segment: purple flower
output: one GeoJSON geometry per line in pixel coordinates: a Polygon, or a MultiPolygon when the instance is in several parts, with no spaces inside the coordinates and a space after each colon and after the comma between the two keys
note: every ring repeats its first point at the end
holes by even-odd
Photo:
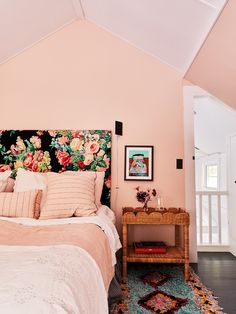
{"type": "Polygon", "coordinates": [[[136,195],[137,200],[142,203],[145,203],[150,196],[148,192],[144,191],[138,191],[136,195]]]}
{"type": "Polygon", "coordinates": [[[143,203],[147,203],[151,198],[151,196],[155,196],[154,197],[158,194],[157,193],[155,189],[149,189],[149,188],[145,191],[141,191],[139,186],[138,188],[137,186],[136,191],[137,189],[136,197],[139,202],[143,203]]]}

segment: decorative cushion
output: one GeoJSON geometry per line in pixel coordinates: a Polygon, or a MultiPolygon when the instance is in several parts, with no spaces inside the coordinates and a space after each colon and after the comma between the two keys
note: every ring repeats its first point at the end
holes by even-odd
{"type": "Polygon", "coordinates": [[[17,172],[16,180],[15,181],[14,192],[21,192],[28,191],[34,189],[36,189],[45,190],[47,186],[47,180],[46,173],[33,172],[33,171],[26,170],[22,168],[19,168],[17,172]]]}
{"type": "Polygon", "coordinates": [[[17,192],[13,193],[9,192],[4,192],[0,193],[0,216],[9,217],[21,217],[34,218],[39,219],[40,209],[41,194],[42,196],[41,190],[30,190],[32,191],[22,192],[17,192]]]}
{"type": "Polygon", "coordinates": [[[41,204],[40,207],[41,208],[43,207],[46,199],[47,179],[46,173],[33,172],[33,171],[26,170],[22,168],[19,168],[17,172],[17,176],[16,176],[14,188],[14,192],[22,192],[29,191],[33,189],[42,190],[41,204]]]}
{"type": "Polygon", "coordinates": [[[6,191],[5,190],[5,189],[7,185],[7,180],[10,176],[11,174],[11,170],[7,170],[3,172],[0,172],[0,192],[6,191]]]}
{"type": "Polygon", "coordinates": [[[97,208],[95,204],[94,190],[95,178],[95,174],[91,172],[90,175],[85,176],[63,175],[56,173],[52,173],[48,172],[47,175],[47,192],[45,204],[41,209],[40,218],[41,219],[64,218],[74,216],[88,216],[92,215],[96,212],[97,208]]]}
{"type": "Polygon", "coordinates": [[[97,207],[101,206],[101,198],[104,182],[104,180],[105,172],[84,171],[66,171],[61,173],[63,174],[61,175],[78,175],[83,177],[90,176],[92,172],[95,177],[95,203],[97,207]]]}

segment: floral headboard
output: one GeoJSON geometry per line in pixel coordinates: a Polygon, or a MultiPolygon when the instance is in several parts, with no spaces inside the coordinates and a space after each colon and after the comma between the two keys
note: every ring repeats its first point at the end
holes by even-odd
{"type": "Polygon", "coordinates": [[[66,170],[79,171],[105,171],[105,179],[102,197],[102,204],[110,205],[111,167],[111,131],[105,130],[2,130],[0,133],[0,171],[4,171],[11,168],[13,177],[15,176],[18,168],[22,168],[37,172],[48,172],[46,171],[62,172],[66,170]]]}

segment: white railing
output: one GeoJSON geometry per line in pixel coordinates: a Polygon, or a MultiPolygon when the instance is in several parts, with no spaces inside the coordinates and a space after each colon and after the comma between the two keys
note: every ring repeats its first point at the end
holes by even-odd
{"type": "Polygon", "coordinates": [[[228,245],[228,191],[218,191],[214,192],[210,191],[196,191],[196,203],[197,225],[197,239],[198,245],[228,245]]]}

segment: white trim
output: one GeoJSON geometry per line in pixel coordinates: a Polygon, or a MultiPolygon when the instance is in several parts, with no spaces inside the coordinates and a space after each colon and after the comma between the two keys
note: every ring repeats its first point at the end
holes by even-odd
{"type": "Polygon", "coordinates": [[[197,238],[196,205],[195,177],[195,163],[193,159],[195,153],[194,148],[194,97],[202,97],[209,96],[208,93],[197,86],[183,86],[183,95],[184,117],[184,149],[185,181],[185,206],[190,213],[190,258],[191,262],[197,262],[197,238]]]}
{"type": "MultiPolygon", "coordinates": [[[[225,2],[222,6],[215,18],[215,19],[212,24],[212,25],[207,33],[203,36],[201,41],[200,42],[199,47],[195,49],[195,50],[192,54],[192,56],[190,60],[183,70],[183,77],[187,79],[188,79],[186,76],[194,61],[197,57],[199,53],[206,41],[215,25],[218,19],[223,11],[229,0],[225,0],[225,2]]],[[[207,2],[202,0],[202,1],[199,2],[207,2]]]]}
{"type": "Polygon", "coordinates": [[[218,226],[219,230],[218,235],[218,243],[220,243],[221,245],[222,241],[222,230],[221,215],[221,196],[219,195],[217,195],[217,202],[218,218],[218,226]]]}
{"type": "Polygon", "coordinates": [[[230,134],[227,138],[227,153],[228,157],[227,161],[228,169],[228,181],[229,199],[228,203],[229,211],[228,217],[229,221],[229,235],[230,251],[235,257],[236,255],[236,240],[232,234],[231,218],[232,208],[234,208],[235,204],[232,201],[231,195],[232,195],[234,189],[234,185],[233,181],[235,181],[235,178],[232,177],[231,168],[231,139],[236,136],[236,133],[232,134],[230,134]]]}
{"type": "Polygon", "coordinates": [[[230,251],[236,258],[236,240],[235,242],[232,238],[230,244],[230,251]]]}
{"type": "Polygon", "coordinates": [[[24,52],[29,49],[30,49],[42,41],[46,39],[51,36],[60,31],[64,28],[68,26],[77,20],[79,19],[76,17],[71,20],[65,23],[64,24],[53,31],[42,37],[31,44],[20,50],[18,52],[2,61],[0,61],[0,66],[11,60],[24,52]]]}
{"type": "Polygon", "coordinates": [[[211,2],[210,4],[207,0],[198,0],[196,1],[200,2],[205,5],[214,9],[217,9],[219,7],[215,5],[214,6],[211,2]]]}
{"type": "Polygon", "coordinates": [[[199,195],[209,195],[207,196],[212,195],[218,195],[216,196],[224,195],[228,195],[228,191],[196,191],[196,194],[199,195]]]}
{"type": "Polygon", "coordinates": [[[200,252],[230,252],[230,246],[228,245],[198,245],[197,247],[197,251],[200,252]]]}
{"type": "Polygon", "coordinates": [[[208,219],[209,229],[208,233],[209,239],[209,243],[212,244],[212,206],[211,197],[212,196],[208,195],[208,219]]]}

